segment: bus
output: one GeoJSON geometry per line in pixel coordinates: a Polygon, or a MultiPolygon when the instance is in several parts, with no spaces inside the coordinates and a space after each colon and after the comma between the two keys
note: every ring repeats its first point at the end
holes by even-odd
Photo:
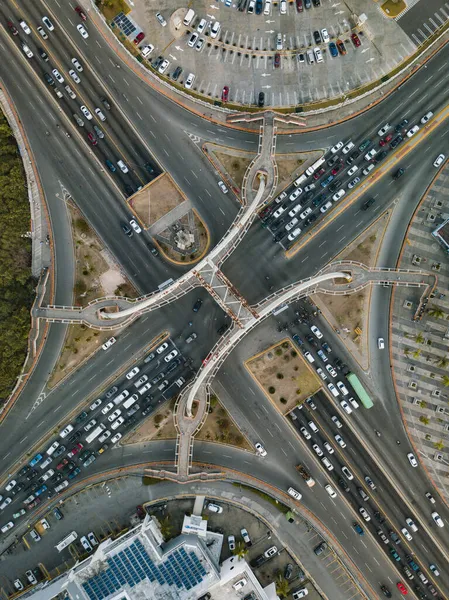
{"type": "Polygon", "coordinates": [[[54,547],[60,552],[76,540],[78,537],[77,532],[73,531],[54,547]]]}
{"type": "Polygon", "coordinates": [[[88,444],[95,440],[106,428],[105,424],[101,424],[93,430],[86,438],[86,443],[88,444]]]}
{"type": "Polygon", "coordinates": [[[365,408],[369,409],[373,407],[373,403],[371,399],[356,375],[353,373],[348,373],[347,378],[353,389],[365,408]]]}
{"type": "Polygon", "coordinates": [[[313,164],[306,170],[306,175],[310,177],[313,173],[319,169],[325,162],[325,161],[324,157],[322,157],[313,164]]]}

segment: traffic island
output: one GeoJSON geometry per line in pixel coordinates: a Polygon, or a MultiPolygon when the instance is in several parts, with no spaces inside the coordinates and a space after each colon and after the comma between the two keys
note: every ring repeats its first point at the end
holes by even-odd
{"type": "Polygon", "coordinates": [[[246,361],[244,365],[264,393],[284,416],[298,405],[303,403],[306,398],[315,394],[321,388],[321,381],[290,340],[286,339],[270,347],[246,361]]]}

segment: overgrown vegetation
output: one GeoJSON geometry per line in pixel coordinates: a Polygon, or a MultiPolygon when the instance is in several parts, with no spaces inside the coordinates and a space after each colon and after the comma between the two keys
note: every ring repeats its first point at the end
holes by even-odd
{"type": "Polygon", "coordinates": [[[240,488],[248,490],[266,500],[272,504],[281,512],[285,514],[291,509],[271,496],[260,490],[256,488],[249,485],[238,483],[240,482],[234,482],[231,484],[240,488]]]}
{"type": "Polygon", "coordinates": [[[30,310],[33,299],[33,281],[31,277],[31,240],[25,236],[30,228],[30,215],[25,176],[16,141],[4,116],[0,114],[0,286],[0,382],[0,403],[4,403],[10,394],[19,375],[26,356],[28,338],[30,327],[30,310]]]}

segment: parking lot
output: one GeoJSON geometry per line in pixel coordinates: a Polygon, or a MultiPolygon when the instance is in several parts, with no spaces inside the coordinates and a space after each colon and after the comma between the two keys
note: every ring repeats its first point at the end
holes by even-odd
{"type": "Polygon", "coordinates": [[[171,0],[158,9],[168,25],[161,26],[153,12],[136,6],[129,15],[147,33],[141,47],[151,44],[153,48],[147,59],[158,69],[164,59],[169,63],[164,66],[164,74],[172,79],[175,71],[178,84],[185,85],[188,75],[193,73],[194,79],[189,88],[209,97],[242,104],[255,104],[261,91],[265,94],[265,106],[287,106],[341,96],[351,90],[383,76],[413,52],[417,47],[395,22],[386,18],[375,4],[356,0],[350,10],[347,4],[322,0],[320,5],[298,11],[296,2],[285,2],[285,14],[281,14],[279,2],[262,2],[262,14],[248,13],[249,3],[244,0],[231,4],[196,0],[189,5],[196,12],[193,19],[186,27],[182,22],[188,9],[178,9],[171,0]],[[323,59],[318,65],[307,60],[307,49],[320,48],[323,59]],[[342,41],[345,49],[332,56],[330,45],[338,40],[342,41]],[[352,15],[364,13],[368,18],[362,26],[357,25],[352,15]],[[351,41],[351,33],[356,33],[358,41],[351,41]],[[328,34],[321,35],[323,28],[328,34]],[[280,33],[281,43],[276,40],[280,33]],[[268,6],[268,15],[263,10],[268,6]]]}

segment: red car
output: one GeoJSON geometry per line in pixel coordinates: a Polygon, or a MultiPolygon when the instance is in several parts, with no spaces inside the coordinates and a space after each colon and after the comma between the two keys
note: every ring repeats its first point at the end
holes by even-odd
{"type": "Polygon", "coordinates": [[[70,458],[77,454],[83,448],[83,444],[79,443],[78,442],[67,455],[68,458],[70,458]]]}
{"type": "Polygon", "coordinates": [[[140,32],[135,38],[133,41],[136,45],[140,43],[145,37],[145,33],[144,32],[140,32]]]}
{"type": "Polygon", "coordinates": [[[274,67],[277,68],[280,66],[280,62],[281,58],[279,53],[276,53],[274,59],[274,67]]]}
{"type": "Polygon", "coordinates": [[[92,145],[96,146],[98,143],[97,139],[96,138],[92,133],[88,133],[88,138],[92,144],[92,145]]]}
{"type": "Polygon", "coordinates": [[[303,12],[303,1],[301,0],[296,0],[296,5],[298,13],[299,12],[303,12]]]}
{"type": "Polygon", "coordinates": [[[64,458],[56,467],[57,470],[59,470],[63,469],[64,466],[68,464],[68,462],[69,462],[67,458],[64,458]]]}
{"type": "Polygon", "coordinates": [[[229,88],[228,86],[224,86],[222,91],[222,95],[221,96],[222,102],[227,102],[229,97],[229,88]]]}
{"type": "Polygon", "coordinates": [[[406,587],[405,587],[403,583],[399,582],[397,583],[397,587],[403,596],[408,594],[408,591],[406,587]]]}
{"type": "Polygon", "coordinates": [[[41,499],[40,497],[36,497],[29,505],[28,503],[27,509],[30,510],[37,506],[41,501],[41,499]]]}
{"type": "Polygon", "coordinates": [[[313,178],[315,181],[319,179],[325,172],[325,168],[323,167],[313,174],[313,178]]]}
{"type": "Polygon", "coordinates": [[[11,21],[7,21],[7,25],[11,31],[12,34],[14,35],[18,35],[18,31],[17,29],[11,21]]]}
{"type": "Polygon", "coordinates": [[[335,175],[342,169],[343,165],[342,163],[338,163],[331,171],[332,175],[335,175]]]}
{"type": "Polygon", "coordinates": [[[138,505],[137,507],[136,505],[136,512],[138,517],[143,520],[144,519],[146,515],[146,511],[144,509],[142,505],[138,505]]]}
{"type": "Polygon", "coordinates": [[[384,146],[389,142],[392,140],[393,136],[394,135],[390,134],[384,138],[380,140],[379,144],[380,146],[384,146]]]}
{"type": "Polygon", "coordinates": [[[340,39],[338,39],[336,43],[338,49],[341,55],[346,55],[347,52],[346,49],[344,42],[340,39]]]}
{"type": "Polygon", "coordinates": [[[352,33],[351,38],[355,46],[356,47],[362,46],[361,45],[361,43],[360,39],[356,33],[352,33]]]}
{"type": "Polygon", "coordinates": [[[75,10],[83,21],[86,21],[87,19],[87,18],[86,14],[85,14],[80,6],[77,6],[76,5],[75,10]]]}

